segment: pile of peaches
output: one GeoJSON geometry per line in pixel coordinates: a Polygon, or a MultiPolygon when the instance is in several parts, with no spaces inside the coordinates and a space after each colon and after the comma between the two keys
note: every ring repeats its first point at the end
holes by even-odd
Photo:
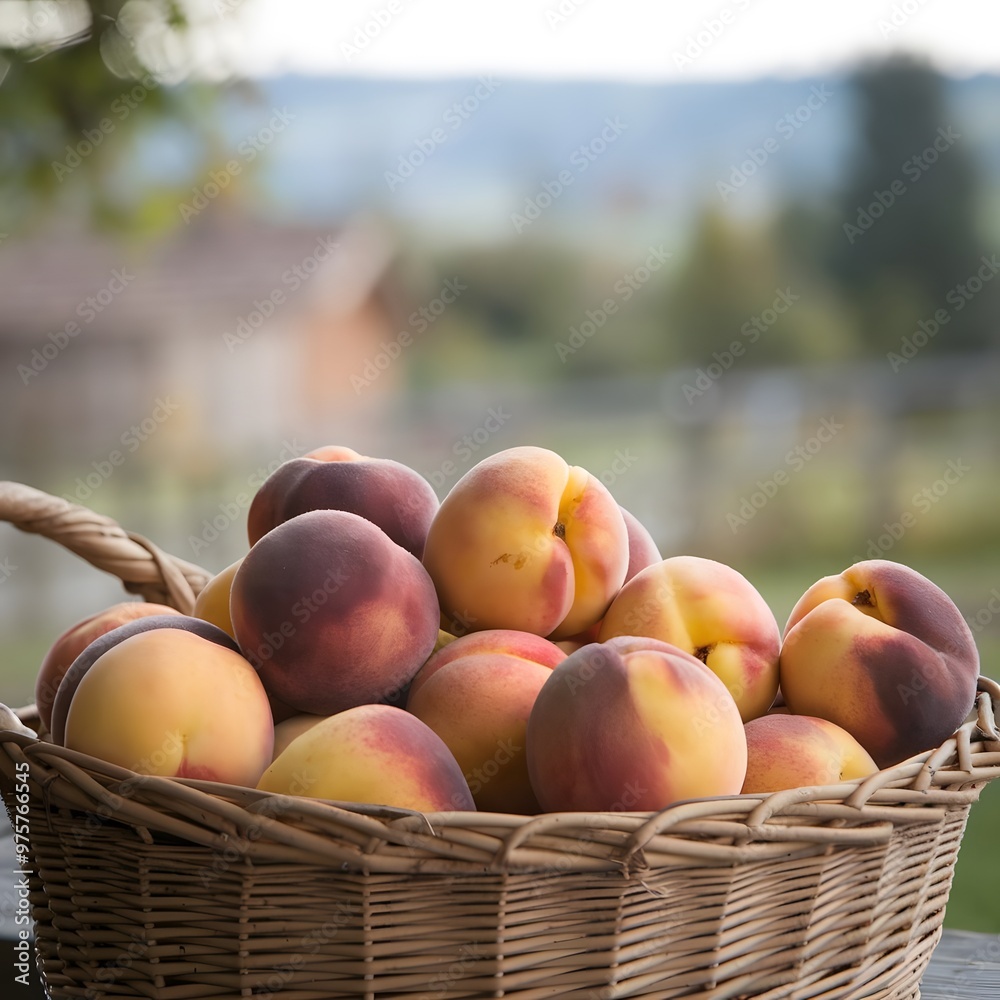
{"type": "Polygon", "coordinates": [[[189,617],[162,604],[122,603],[73,626],[54,642],[39,670],[35,694],[47,739],[143,774],[204,779],[285,794],[426,811],[479,810],[519,814],[547,811],[655,811],[685,799],[838,783],[870,774],[939,745],[964,722],[974,703],[980,661],[970,628],[948,594],[915,570],[888,560],[866,560],[807,588],[782,631],[755,586],[728,564],[687,554],[662,558],[652,537],[595,476],[546,449],[526,445],[499,452],[471,467],[441,502],[426,479],[402,463],[331,445],[284,463],[259,488],[248,511],[249,551],[207,583],[189,617]]]}

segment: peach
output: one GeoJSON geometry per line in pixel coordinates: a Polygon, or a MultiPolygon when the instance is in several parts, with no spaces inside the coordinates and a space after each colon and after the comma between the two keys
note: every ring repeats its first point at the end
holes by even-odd
{"type": "Polygon", "coordinates": [[[214,624],[235,639],[230,612],[230,598],[232,582],[236,572],[242,562],[242,558],[237,560],[211,578],[197,596],[192,612],[192,616],[214,624]]]}
{"type": "Polygon", "coordinates": [[[325,445],[307,452],[301,457],[330,462],[335,461],[352,461],[363,460],[365,457],[353,449],[346,446],[334,445],[325,445]]]}
{"type": "Polygon", "coordinates": [[[948,594],[917,571],[894,561],[877,559],[858,562],[840,574],[819,580],[802,595],[789,616],[780,653],[781,690],[792,713],[822,717],[848,730],[882,769],[940,744],[961,726],[974,704],[979,673],[979,656],[970,628],[948,594]]]}
{"type": "Polygon", "coordinates": [[[611,642],[584,646],[554,668],[536,698],[526,731],[526,755],[531,784],[541,806],[545,811],[656,811],[687,798],[739,794],[745,777],[747,761],[746,739],[739,709],[724,683],[703,663],[683,650],[643,637],[619,637],[611,642]]]}
{"type": "Polygon", "coordinates": [[[392,540],[420,559],[429,525],[438,507],[438,499],[430,483],[412,468],[391,459],[369,458],[342,446],[325,446],[304,457],[286,461],[260,486],[251,503],[247,518],[248,535],[251,546],[273,528],[299,514],[320,509],[344,510],[363,516],[380,527],[392,540]]]}
{"type": "Polygon", "coordinates": [[[786,708],[782,713],[763,716],[748,722],[745,727],[748,755],[747,772],[742,791],[750,793],[765,793],[806,786],[835,784],[865,777],[876,772],[878,767],[866,750],[844,729],[826,720],[808,716],[787,714],[786,708]]]}
{"type": "Polygon", "coordinates": [[[713,560],[692,556],[673,556],[642,570],[617,594],[602,623],[599,638],[602,642],[616,635],[645,635],[676,645],[701,660],[721,678],[737,702],[744,722],[764,714],[773,702],[778,686],[779,626],[765,601],[749,581],[732,567],[713,560]]]}
{"type": "Polygon", "coordinates": [[[459,480],[444,499],[429,528],[423,560],[437,588],[446,627],[450,630],[516,629],[556,639],[566,639],[598,622],[623,582],[628,563],[627,527],[617,503],[599,480],[584,469],[569,465],[551,450],[528,446],[508,449],[480,461],[459,480]]]}
{"type": "Polygon", "coordinates": [[[656,544],[648,530],[632,513],[619,505],[627,530],[629,558],[623,585],[648,566],[662,561],[662,556],[656,544]]]}
{"type": "Polygon", "coordinates": [[[129,621],[94,639],[77,657],[63,676],[52,703],[50,736],[55,743],[63,745],[68,711],[80,682],[99,657],[125,639],[144,632],[165,629],[189,631],[203,639],[216,643],[235,652],[239,652],[238,646],[231,637],[216,626],[197,618],[173,612],[167,614],[149,615],[129,621]]]}
{"type": "Polygon", "coordinates": [[[368,803],[428,812],[474,810],[474,802],[459,765],[442,740],[423,722],[399,707],[369,704],[351,708],[322,720],[294,739],[263,773],[256,787],[264,791],[352,803],[368,803]]]}
{"type": "Polygon", "coordinates": [[[98,657],[77,687],[66,721],[65,746],[143,774],[197,778],[254,787],[271,759],[274,729],[266,695],[255,671],[242,655],[184,629],[155,629],[125,638],[98,657]]]}
{"type": "Polygon", "coordinates": [[[93,640],[127,622],[152,615],[180,615],[179,611],[167,605],[146,602],[126,601],[112,606],[77,622],[60,635],[49,648],[40,666],[35,685],[35,702],[45,728],[51,730],[52,704],[62,678],[76,658],[93,640]]]}
{"type": "Polygon", "coordinates": [[[310,714],[296,714],[275,723],[274,730],[274,742],[272,754],[272,760],[277,758],[292,741],[323,720],[326,716],[310,714]]]}
{"type": "Polygon", "coordinates": [[[555,666],[565,658],[566,654],[558,645],[536,634],[517,630],[489,629],[452,638],[433,653],[414,677],[410,687],[410,696],[439,668],[457,659],[484,653],[494,653],[508,655],[551,668],[555,666]]]}
{"type": "Polygon", "coordinates": [[[551,673],[552,667],[504,652],[474,652],[439,663],[429,661],[414,680],[406,707],[408,711],[427,724],[446,743],[464,773],[478,809],[506,813],[538,813],[539,806],[530,784],[524,752],[527,723],[537,694],[551,673]]]}
{"type": "Polygon", "coordinates": [[[271,530],[252,547],[235,574],[231,597],[231,614],[240,649],[259,671],[269,696],[300,712],[329,715],[351,707],[398,696],[428,657],[438,640],[440,612],[431,579],[417,558],[393,541],[371,521],[347,511],[318,510],[300,514],[271,530]]]}
{"type": "MultiPolygon", "coordinates": [[[[661,561],[662,557],[647,529],[625,508],[620,507],[627,528],[629,559],[623,585],[648,566],[661,561]]],[[[603,619],[578,634],[559,641],[560,648],[569,653],[590,643],[599,641],[603,619]]]]}

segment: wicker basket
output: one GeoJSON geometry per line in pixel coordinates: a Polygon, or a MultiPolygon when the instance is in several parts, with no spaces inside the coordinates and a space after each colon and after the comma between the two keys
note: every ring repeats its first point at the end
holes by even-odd
{"type": "MultiPolygon", "coordinates": [[[[284,1000],[497,997],[537,1000],[560,997],[753,998],[757,1000],[916,1000],[921,976],[936,944],[968,811],[986,782],[1000,775],[1000,736],[995,723],[1000,687],[984,678],[974,717],[941,747],[861,781],[773,794],[692,800],[655,814],[431,814],[338,805],[200,781],[145,777],[28,735],[11,712],[0,717],[0,785],[18,834],[25,832],[37,956],[47,990],[55,1000],[131,996],[172,1000],[279,996],[284,1000]]],[[[128,591],[187,610],[209,574],[161,551],[102,516],[16,484],[0,484],[0,518],[55,539],[123,580],[128,591]]]]}

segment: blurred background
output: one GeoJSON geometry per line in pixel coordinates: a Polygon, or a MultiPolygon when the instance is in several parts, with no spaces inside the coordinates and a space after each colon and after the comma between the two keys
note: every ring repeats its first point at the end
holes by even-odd
{"type": "MultiPolygon", "coordinates": [[[[650,529],[664,554],[693,553],[729,562],[759,587],[781,623],[807,585],[862,558],[885,557],[911,564],[951,594],[976,633],[985,672],[1000,677],[1000,325],[1000,87],[999,12],[988,2],[850,1],[822,9],[781,0],[656,5],[635,0],[521,0],[487,9],[455,0],[324,2],[265,0],[0,0],[0,474],[108,514],[172,552],[216,572],[243,554],[249,497],[279,462],[329,443],[409,463],[443,495],[479,458],[517,444],[541,444],[590,469],[650,529]]],[[[38,662],[56,635],[78,619],[124,598],[120,585],[54,545],[0,526],[1,700],[29,702],[38,662]]],[[[1000,932],[999,793],[991,788],[973,811],[947,919],[952,926],[1000,932]]]]}

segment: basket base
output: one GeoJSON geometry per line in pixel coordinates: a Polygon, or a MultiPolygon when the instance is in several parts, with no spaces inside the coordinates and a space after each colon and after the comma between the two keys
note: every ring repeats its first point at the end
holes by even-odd
{"type": "Polygon", "coordinates": [[[942,909],[927,902],[928,885],[946,896],[947,889],[928,879],[928,866],[951,878],[944,858],[910,871],[910,885],[900,872],[913,867],[913,847],[957,843],[965,817],[958,814],[926,829],[909,829],[898,844],[830,851],[738,869],[675,867],[628,878],[617,872],[538,874],[368,875],[288,862],[255,861],[156,836],[147,844],[129,827],[73,812],[55,811],[33,822],[32,844],[36,866],[32,886],[38,959],[51,1000],[102,1000],[125,996],[182,1000],[258,997],[285,1000],[455,1000],[472,997],[687,1000],[919,1000],[919,979],[939,938],[942,909]],[[872,890],[890,882],[898,887],[890,909],[872,913],[872,890]]]}

